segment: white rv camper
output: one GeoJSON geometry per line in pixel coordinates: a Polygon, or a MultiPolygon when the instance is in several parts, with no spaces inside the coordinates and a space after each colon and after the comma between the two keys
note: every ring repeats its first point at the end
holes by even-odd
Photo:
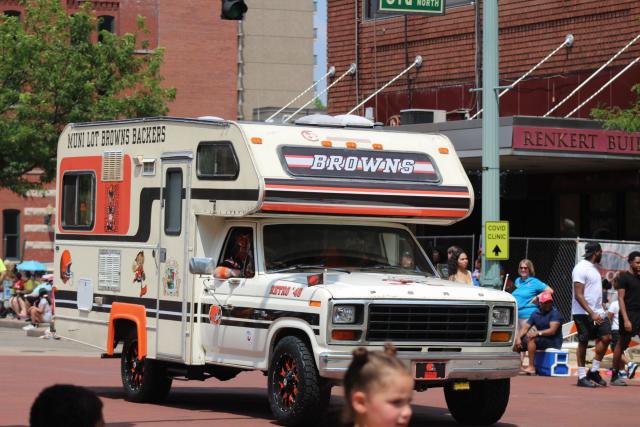
{"type": "Polygon", "coordinates": [[[516,309],[513,297],[503,292],[457,284],[439,278],[411,231],[403,223],[448,225],[468,217],[473,207],[473,190],[450,141],[444,136],[389,131],[328,121],[323,125],[282,125],[173,118],[169,117],[67,125],[59,140],[57,166],[55,315],[59,335],[102,349],[105,357],[121,357],[123,387],[130,401],[158,401],[168,394],[173,378],[229,380],[243,370],[259,370],[266,373],[270,406],[277,420],[289,426],[315,419],[328,402],[331,386],[338,383],[349,364],[352,350],[359,346],[380,350],[385,342],[392,342],[415,375],[417,390],[443,386],[451,414],[460,422],[493,423],[501,417],[508,403],[510,377],[517,374],[521,360],[512,351],[516,309]]]}

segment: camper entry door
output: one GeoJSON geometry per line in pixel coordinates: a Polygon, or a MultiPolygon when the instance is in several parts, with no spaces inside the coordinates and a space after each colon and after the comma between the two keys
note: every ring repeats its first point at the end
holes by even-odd
{"type": "Polygon", "coordinates": [[[157,358],[186,362],[192,325],[190,316],[191,298],[189,287],[187,286],[186,275],[188,268],[187,251],[188,247],[190,192],[191,163],[193,155],[189,152],[163,153],[161,160],[162,169],[160,238],[159,278],[158,295],[159,301],[157,339],[157,358]]]}

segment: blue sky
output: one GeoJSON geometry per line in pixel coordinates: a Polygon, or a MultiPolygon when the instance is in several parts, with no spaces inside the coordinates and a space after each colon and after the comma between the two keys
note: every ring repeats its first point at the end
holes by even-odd
{"type": "MultiPolygon", "coordinates": [[[[314,69],[314,80],[317,81],[327,72],[327,54],[326,50],[327,42],[327,0],[317,0],[317,11],[314,17],[314,26],[317,30],[317,37],[314,46],[314,53],[317,59],[317,63],[314,69]]],[[[326,80],[325,80],[316,86],[316,93],[323,91],[326,87],[326,80]]],[[[326,93],[321,98],[323,103],[326,105],[327,100],[326,93]]]]}

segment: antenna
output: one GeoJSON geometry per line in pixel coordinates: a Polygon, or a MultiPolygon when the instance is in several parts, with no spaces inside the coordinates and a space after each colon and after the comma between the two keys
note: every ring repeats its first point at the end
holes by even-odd
{"type": "MultiPolygon", "coordinates": [[[[501,98],[505,94],[528,76],[545,62],[558,52],[561,48],[566,47],[571,47],[574,41],[574,37],[572,34],[568,34],[562,44],[559,46],[533,67],[518,79],[509,86],[500,92],[498,98],[501,98]]],[[[480,109],[472,116],[467,119],[471,120],[475,118],[483,112],[483,109],[480,109]]]]}
{"type": "Polygon", "coordinates": [[[322,91],[297,110],[282,122],[283,124],[286,123],[294,117],[301,111],[305,108],[317,97],[321,96],[346,76],[350,74],[355,74],[357,69],[356,64],[352,63],[347,71],[346,71],[333,82],[322,91]]]}
{"type": "Polygon", "coordinates": [[[335,74],[335,66],[330,66],[329,70],[324,76],[307,88],[305,90],[295,97],[284,106],[274,113],[269,117],[264,122],[269,122],[280,113],[305,94],[319,83],[328,77],[333,77],[335,74]]]}
{"type": "Polygon", "coordinates": [[[590,76],[586,79],[566,97],[555,106],[548,111],[543,117],[547,117],[554,111],[562,105],[571,97],[581,89],[585,85],[598,74],[607,66],[612,62],[629,47],[638,40],[640,39],[640,33],[637,36],[621,49],[612,57],[604,64],[590,76]]]}
{"type": "Polygon", "coordinates": [[[390,85],[402,76],[415,67],[420,68],[422,64],[423,60],[421,56],[417,55],[414,60],[413,63],[392,79],[360,103],[347,113],[347,115],[351,114],[380,92],[390,85]]]}

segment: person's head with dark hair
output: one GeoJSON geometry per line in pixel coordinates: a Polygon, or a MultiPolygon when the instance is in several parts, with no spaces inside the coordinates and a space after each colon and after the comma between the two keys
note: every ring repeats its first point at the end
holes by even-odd
{"type": "Polygon", "coordinates": [[[102,412],[103,404],[96,394],[87,388],[73,385],[58,384],[46,388],[40,392],[31,407],[29,422],[31,427],[104,427],[104,421],[102,412]]]}
{"type": "Polygon", "coordinates": [[[25,274],[26,280],[30,280],[32,277],[32,273],[30,271],[26,271],[25,274]]]}
{"type": "Polygon", "coordinates": [[[448,261],[448,271],[450,276],[455,274],[459,272],[467,272],[469,262],[468,257],[465,251],[459,248],[451,254],[451,255],[448,261]]]}
{"type": "Polygon", "coordinates": [[[632,251],[628,256],[628,260],[630,268],[630,269],[633,274],[640,275],[640,251],[632,251]]]}
{"type": "Polygon", "coordinates": [[[407,367],[396,355],[396,350],[390,343],[386,343],[384,351],[370,352],[362,347],[353,350],[353,358],[344,378],[345,397],[346,401],[344,416],[345,422],[350,423],[357,427],[373,425],[384,427],[408,425],[412,412],[410,404],[412,399],[414,385],[414,381],[407,367]]]}
{"type": "Polygon", "coordinates": [[[15,274],[16,280],[21,280],[22,278],[22,273],[20,272],[18,272],[15,274]]]}
{"type": "Polygon", "coordinates": [[[583,254],[583,258],[597,265],[601,260],[602,254],[602,248],[600,244],[596,242],[588,242],[585,246],[585,253],[583,254]]]}
{"type": "Polygon", "coordinates": [[[640,251],[632,251],[628,256],[628,261],[630,265],[635,259],[636,258],[640,257],[640,251]]]}

